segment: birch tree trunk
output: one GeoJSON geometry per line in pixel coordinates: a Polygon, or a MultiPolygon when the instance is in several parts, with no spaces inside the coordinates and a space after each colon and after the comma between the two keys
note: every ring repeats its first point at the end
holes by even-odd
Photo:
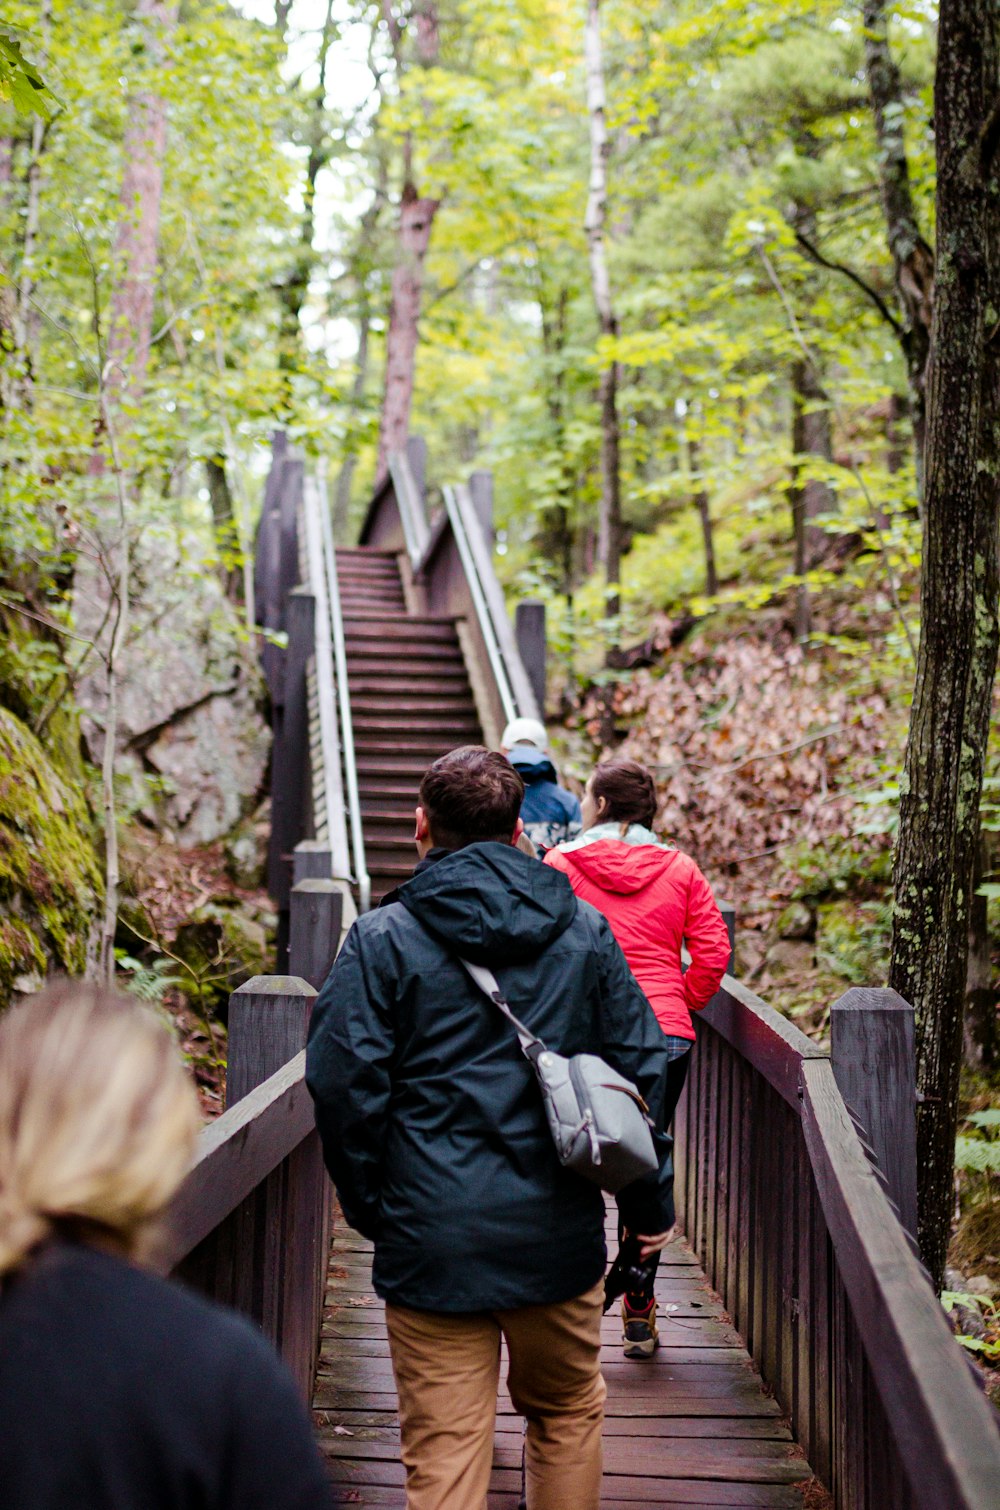
{"type": "Polygon", "coordinates": [[[996,168],[1000,133],[1000,20],[992,0],[941,0],[935,90],[937,177],[937,262],[927,396],[926,478],[920,643],[904,777],[894,878],[895,898],[890,984],[917,1009],[917,1081],[924,1098],[918,1109],[919,1237],[924,1260],[938,1288],[943,1280],[950,1226],[973,867],[979,828],[979,807],[998,645],[998,506],[1000,502],[1000,344],[996,339],[996,311],[1000,306],[1000,179],[996,168]]]}
{"type": "Polygon", "coordinates": [[[934,253],[920,232],[910,184],[904,132],[905,113],[900,77],[889,44],[886,0],[863,0],[863,25],[866,68],[874,115],[880,187],[890,250],[893,258],[896,292],[906,320],[901,340],[907,366],[919,497],[923,495],[927,366],[930,348],[934,290],[934,253]]]}
{"type": "MultiPolygon", "coordinates": [[[[610,149],[606,126],[605,92],[599,6],[599,0],[588,0],[585,39],[587,100],[590,128],[590,167],[589,194],[585,221],[593,294],[602,335],[613,337],[618,333],[606,256],[607,166],[610,149]]],[[[619,594],[621,553],[620,440],[617,403],[618,365],[612,361],[602,369],[599,382],[602,446],[602,482],[598,537],[598,555],[605,579],[608,616],[617,616],[620,604],[619,594]]]]}
{"type": "MultiPolygon", "coordinates": [[[[132,480],[128,462],[126,411],[140,404],[146,384],[151,347],[167,127],[167,104],[152,82],[147,82],[133,100],[124,140],[122,180],[113,262],[114,276],[99,385],[101,445],[95,445],[90,464],[94,478],[105,475],[108,456],[114,484],[114,503],[99,499],[93,530],[94,557],[78,559],[74,582],[75,616],[79,627],[91,631],[103,665],[102,773],[105,856],[105,904],[98,959],[99,974],[110,984],[115,971],[114,948],[120,882],[115,785],[120,694],[128,645],[131,571],[130,519],[132,480]]],[[[147,62],[154,72],[164,61],[164,43],[176,23],[179,0],[136,0],[135,17],[140,24],[147,62]]],[[[83,681],[77,690],[82,706],[99,700],[83,681]]]]}

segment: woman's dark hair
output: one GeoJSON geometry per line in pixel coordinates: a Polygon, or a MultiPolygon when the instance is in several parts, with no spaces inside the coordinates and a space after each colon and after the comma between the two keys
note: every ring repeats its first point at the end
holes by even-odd
{"type": "Polygon", "coordinates": [[[652,775],[637,761],[624,760],[600,764],[596,767],[591,778],[591,791],[595,801],[602,798],[607,805],[600,821],[617,822],[621,824],[636,823],[651,827],[657,812],[657,794],[652,775]]]}
{"type": "Polygon", "coordinates": [[[524,793],[524,782],[504,756],[480,746],[468,745],[456,749],[432,763],[421,781],[418,800],[427,817],[433,842],[436,846],[457,849],[476,842],[491,841],[510,843],[519,815],[524,793]]]}

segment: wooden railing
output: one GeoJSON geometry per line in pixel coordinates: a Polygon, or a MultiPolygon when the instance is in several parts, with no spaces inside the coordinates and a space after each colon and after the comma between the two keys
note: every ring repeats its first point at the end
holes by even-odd
{"type": "MultiPolygon", "coordinates": [[[[304,1081],[305,1041],[315,986],[294,976],[261,976],[246,982],[230,999],[227,1111],[201,1133],[195,1163],[171,1210],[165,1259],[175,1275],[205,1294],[248,1315],[278,1348],[306,1400],[310,1400],[319,1342],[327,1258],[331,1235],[332,1190],[323,1163],[311,1099],[304,1081]]],[[[309,924],[310,949],[339,937],[339,896],[325,889],[330,883],[318,882],[319,892],[306,887],[293,893],[293,930],[300,912],[309,924]]]]}
{"type": "Polygon", "coordinates": [[[1000,1442],[996,1418],[956,1341],[885,1188],[888,1175],[876,1166],[845,1103],[829,1055],[729,975],[719,994],[701,1015],[690,1077],[675,1120],[678,1218],[770,1388],[792,1422],[794,1434],[840,1510],[995,1510],[1000,1501],[1000,1442]]]}

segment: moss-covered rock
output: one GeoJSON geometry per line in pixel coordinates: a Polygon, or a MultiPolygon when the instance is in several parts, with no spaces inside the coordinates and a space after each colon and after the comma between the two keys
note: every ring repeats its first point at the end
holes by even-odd
{"type": "Polygon", "coordinates": [[[90,819],[82,794],[59,772],[37,738],[13,713],[0,707],[0,1001],[7,1001],[19,977],[39,975],[49,967],[79,974],[85,965],[88,938],[102,903],[103,881],[92,839],[90,819]]]}
{"type": "Polygon", "coordinates": [[[181,927],[172,946],[173,952],[186,962],[201,984],[193,980],[183,981],[184,992],[194,997],[202,997],[217,1010],[224,1010],[230,993],[252,976],[269,972],[273,965],[272,940],[258,910],[238,905],[229,906],[216,902],[204,905],[181,927]]]}

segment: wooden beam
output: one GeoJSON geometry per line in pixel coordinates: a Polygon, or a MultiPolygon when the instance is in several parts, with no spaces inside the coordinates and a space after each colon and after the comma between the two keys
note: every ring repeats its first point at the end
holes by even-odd
{"type": "Polygon", "coordinates": [[[199,1138],[194,1165],[177,1195],[168,1215],[164,1257],[168,1268],[173,1268],[224,1221],[311,1132],[314,1126],[313,1105],[304,1081],[305,1059],[304,1050],[204,1129],[199,1138]]]}
{"type": "Polygon", "coordinates": [[[838,1270],[848,1296],[870,1370],[908,1480],[913,1505],[924,1510],[995,1510],[1000,1476],[1000,1443],[995,1412],[974,1380],[942,1310],[867,1159],[836,1084],[830,1062],[804,1059],[801,1066],[802,1116],[806,1144],[838,1270]]]}
{"type": "Polygon", "coordinates": [[[860,1122],[905,1229],[915,1238],[917,1225],[916,1087],[914,1009],[891,989],[853,987],[833,1005],[831,1016],[831,1061],[836,1082],[848,1108],[860,1122]]]}
{"type": "Polygon", "coordinates": [[[721,1035],[794,1109],[798,1110],[799,1066],[803,1059],[829,1060],[829,1056],[789,1021],[731,975],[726,975],[720,990],[702,1013],[696,1014],[694,1020],[700,1036],[706,1026],[721,1035]]]}
{"type": "Polygon", "coordinates": [[[229,1060],[227,1074],[227,1110],[297,1055],[304,1048],[312,1005],[317,993],[312,984],[293,976],[255,976],[230,995],[229,1016],[229,1060]]]}
{"type": "Polygon", "coordinates": [[[309,878],[296,883],[291,893],[290,967],[294,973],[319,990],[327,978],[339,948],[342,928],[343,894],[339,884],[328,878],[309,878]]]}

